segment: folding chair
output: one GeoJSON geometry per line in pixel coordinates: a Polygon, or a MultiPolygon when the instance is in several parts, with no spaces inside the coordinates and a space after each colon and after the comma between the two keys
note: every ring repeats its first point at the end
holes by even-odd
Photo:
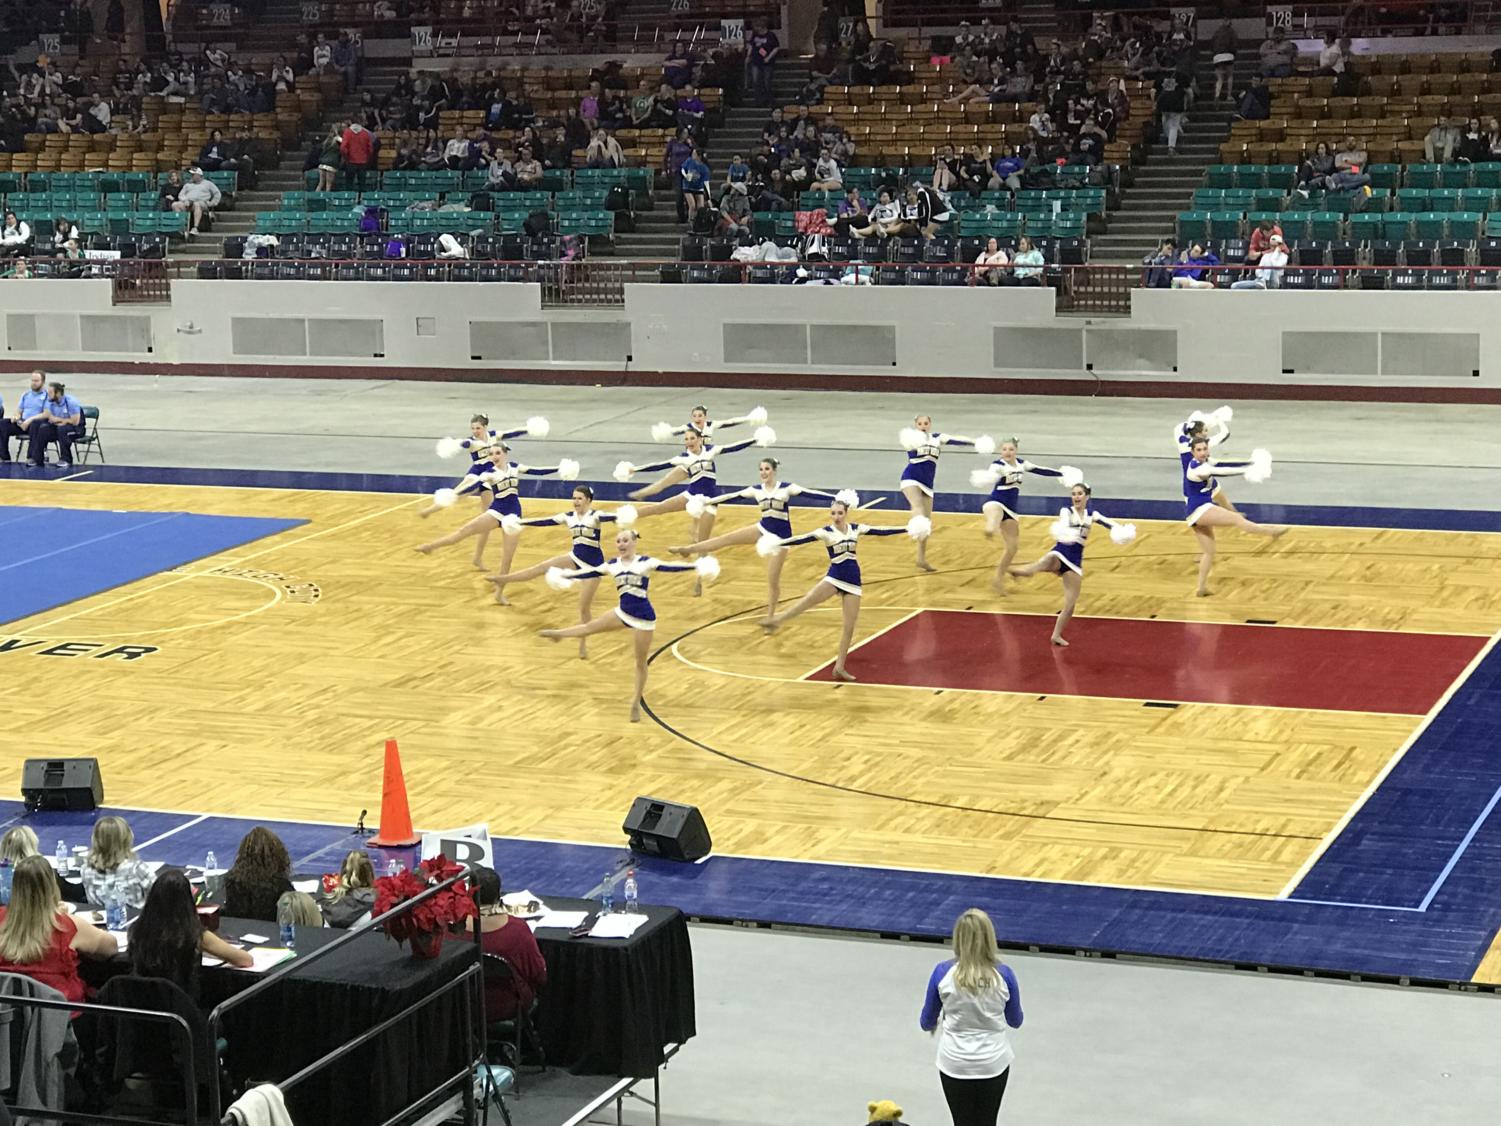
{"type": "MultiPolygon", "coordinates": [[[[547,1070],[541,1040],[532,1021],[532,1010],[519,1009],[511,1019],[487,1022],[486,1029],[487,1049],[492,1043],[496,1046],[512,1074],[512,1083],[519,1094],[520,1088],[519,1077],[524,1046],[531,1045],[542,1061],[538,1072],[547,1070]]],[[[486,987],[514,981],[516,977],[514,967],[501,954],[483,953],[482,958],[482,975],[486,987]]],[[[774,275],[766,280],[774,282],[778,280],[774,275]]]]}
{"type": "Polygon", "coordinates": [[[76,452],[76,464],[81,465],[86,464],[90,450],[97,453],[102,464],[106,462],[98,432],[100,412],[96,406],[81,406],[81,413],[84,432],[74,440],[73,444],[76,452]]]}

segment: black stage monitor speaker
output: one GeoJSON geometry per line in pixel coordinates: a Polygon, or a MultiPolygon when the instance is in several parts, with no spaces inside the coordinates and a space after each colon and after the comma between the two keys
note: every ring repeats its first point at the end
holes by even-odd
{"type": "Polygon", "coordinates": [[[636,798],[622,827],[633,851],[645,855],[690,862],[698,860],[712,852],[712,840],[698,807],[642,796],[636,798]]]}
{"type": "Polygon", "coordinates": [[[97,758],[73,758],[69,759],[26,759],[23,768],[22,790],[25,807],[28,812],[42,810],[90,811],[102,804],[105,795],[97,758]]]}

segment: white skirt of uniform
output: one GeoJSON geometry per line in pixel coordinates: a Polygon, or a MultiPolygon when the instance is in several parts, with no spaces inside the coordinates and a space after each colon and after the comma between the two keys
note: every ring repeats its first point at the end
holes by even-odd
{"type": "MultiPolygon", "coordinates": [[[[1187,526],[1193,527],[1197,523],[1207,510],[1216,506],[1212,498],[1206,498],[1206,499],[1185,516],[1187,526]]],[[[1214,495],[1218,495],[1219,491],[1217,488],[1214,495]]]]}
{"type": "Polygon", "coordinates": [[[619,620],[631,629],[646,632],[653,632],[655,628],[655,621],[642,619],[628,613],[622,607],[616,606],[613,611],[619,620]]]}

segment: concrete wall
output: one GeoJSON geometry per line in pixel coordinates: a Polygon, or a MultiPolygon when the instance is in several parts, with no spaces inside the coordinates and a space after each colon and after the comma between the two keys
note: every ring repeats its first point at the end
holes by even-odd
{"type": "Polygon", "coordinates": [[[492,284],[179,281],[169,305],[113,306],[107,281],[4,282],[0,294],[0,365],[106,370],[129,364],[155,369],[242,374],[293,367],[329,375],[389,373],[398,377],[445,378],[486,371],[497,378],[582,379],[609,372],[647,379],[655,372],[696,382],[716,373],[727,383],[890,387],[890,380],[933,379],[975,390],[1049,389],[1077,393],[1153,394],[1153,388],[1191,383],[1263,388],[1267,395],[1329,397],[1331,387],[1367,388],[1377,396],[1501,400],[1501,322],[1496,295],[1481,293],[1448,294],[1135,291],[1131,317],[1056,316],[1049,290],[631,285],[621,310],[543,310],[537,285],[492,284]]]}

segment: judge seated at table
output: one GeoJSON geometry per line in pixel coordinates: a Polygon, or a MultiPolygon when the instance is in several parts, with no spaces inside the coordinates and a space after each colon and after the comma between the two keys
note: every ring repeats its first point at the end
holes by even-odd
{"type": "Polygon", "coordinates": [[[107,959],[118,953],[116,937],[81,918],[75,918],[63,908],[56,879],[46,858],[31,855],[15,866],[9,904],[0,909],[0,973],[23,974],[60,992],[67,1001],[82,1002],[87,991],[79,970],[80,958],[107,959]]]}
{"type": "Polygon", "coordinates": [[[276,905],[276,921],[279,927],[289,924],[297,927],[320,928],[324,926],[323,914],[311,894],[294,890],[281,894],[276,905]]]}
{"type": "Polygon", "coordinates": [[[140,914],[131,928],[128,950],[134,973],[138,976],[167,979],[183,990],[196,1001],[199,997],[199,980],[202,955],[208,955],[235,967],[249,968],[254,962],[247,950],[232,945],[204,927],[199,919],[191,886],[185,874],[180,869],[166,868],[160,871],[152,885],[140,914]]]}
{"type": "Polygon", "coordinates": [[[240,843],[234,863],[225,875],[224,914],[229,917],[276,922],[277,900],[285,893],[293,890],[291,882],[291,860],[285,844],[266,827],[256,826],[247,833],[240,843]]]}
{"type": "Polygon", "coordinates": [[[501,902],[502,886],[498,872],[488,867],[474,867],[473,873],[479,917],[480,943],[483,953],[502,956],[511,966],[515,974],[508,980],[487,981],[485,989],[485,1012],[487,1023],[510,1020],[522,1012],[529,1011],[547,980],[547,967],[532,931],[525,922],[508,914],[501,902]]]}
{"type": "MultiPolygon", "coordinates": [[[[27,857],[40,855],[39,840],[36,833],[30,826],[18,825],[7,830],[0,838],[0,859],[8,860],[13,868],[27,857]]],[[[84,888],[80,882],[68,879],[60,872],[56,874],[63,901],[75,904],[87,903],[87,896],[84,888]]]]}

